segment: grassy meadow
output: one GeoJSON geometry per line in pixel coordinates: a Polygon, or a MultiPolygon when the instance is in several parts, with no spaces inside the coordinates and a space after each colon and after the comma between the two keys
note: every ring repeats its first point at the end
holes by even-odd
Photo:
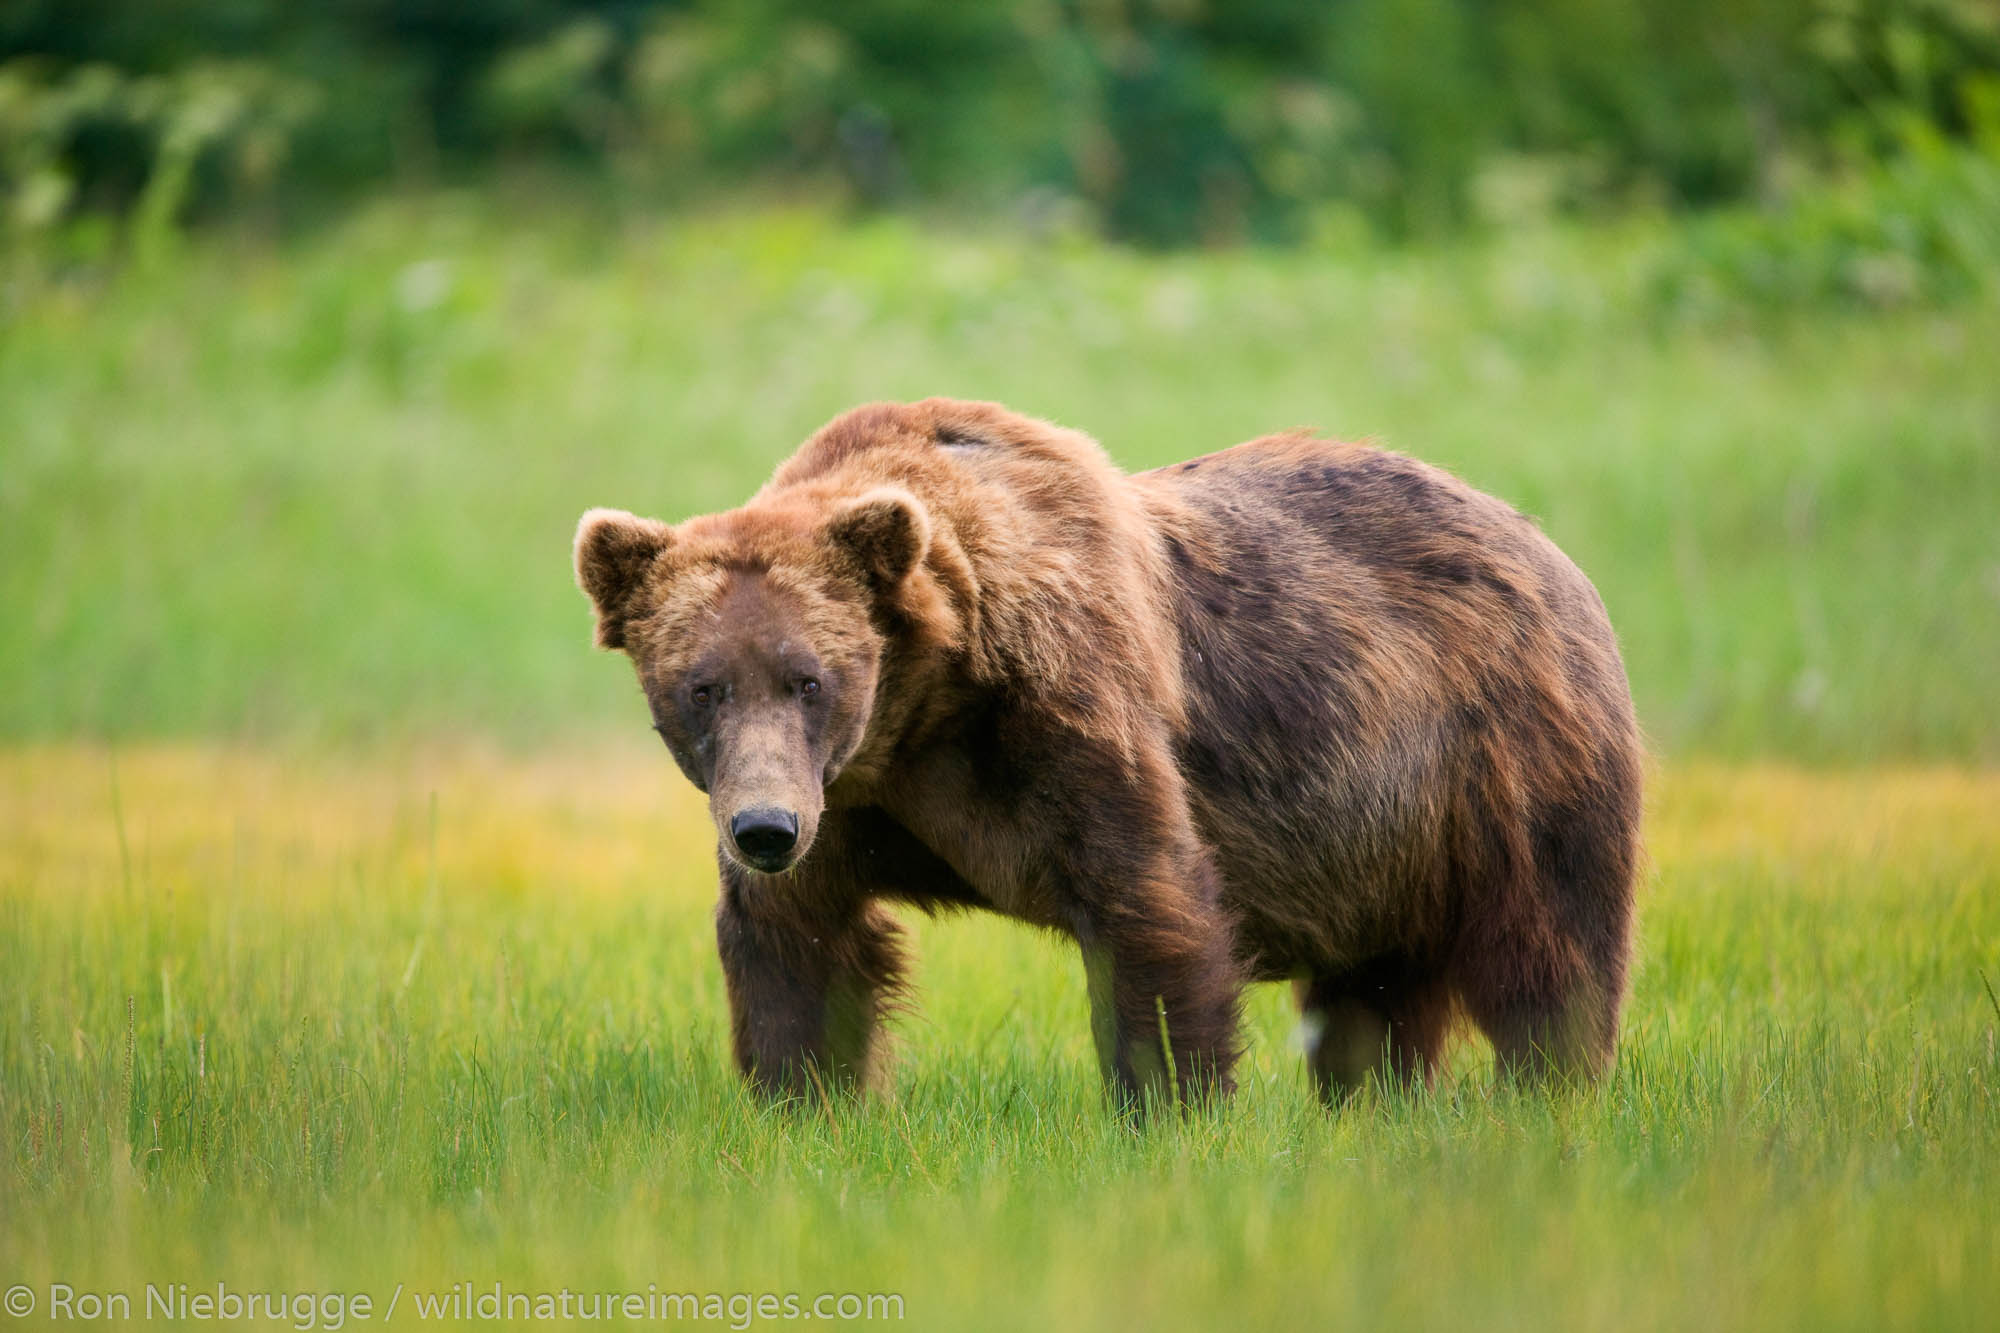
{"type": "Polygon", "coordinates": [[[417,1292],[475,1289],[897,1295],[920,1328],[1977,1329],[2000,1300],[2000,374],[2000,307],[1993,302],[1767,317],[1657,299],[1662,227],[1529,231],[1450,248],[1140,255],[1072,237],[1006,239],[773,209],[634,224],[446,196],[384,202],[303,239],[220,233],[116,273],[10,255],[0,271],[0,1276],[47,1302],[51,1283],[141,1298],[145,1283],[369,1295],[417,1324],[417,1292]],[[1367,1096],[1333,1116],[1311,1098],[1280,989],[1254,993],[1242,1091],[1226,1108],[1132,1133],[1100,1101],[1078,962],[1055,942],[990,919],[918,920],[920,1010],[901,1023],[893,1093],[817,1115],[764,1109],[735,1083],[711,930],[712,832],[698,798],[658,750],[624,661],[598,653],[566,560],[576,514],[605,503],[671,518],[738,503],[819,421],[860,400],[935,393],[994,399],[1092,431],[1127,466],[1146,467],[1296,424],[1383,442],[1448,466],[1537,515],[1604,592],[1655,751],[1637,975],[1616,1074],[1596,1091],[1547,1099],[1496,1086],[1473,1040],[1430,1093],[1367,1096]]]}
{"type": "Polygon", "coordinates": [[[0,1239],[9,1281],[140,1292],[147,1281],[376,1294],[503,1281],[508,1289],[899,1293],[916,1328],[1300,1327],[1766,1329],[1986,1328],[2000,1291],[2000,1013],[1980,981],[2000,974],[2000,777],[1932,768],[1830,776],[1771,766],[1684,765],[1655,783],[1643,953],[1617,1074],[1598,1092],[1550,1101],[1497,1088],[1472,1044],[1431,1094],[1365,1098],[1337,1117],[1320,1110],[1300,1067],[1281,990],[1256,992],[1241,1093],[1225,1110],[1133,1134],[1105,1113],[1097,1087],[1080,967],[1070,952],[1028,931],[964,917],[919,924],[922,1012],[902,1024],[895,1094],[823,1116],[763,1109],[735,1083],[709,929],[708,823],[697,798],[648,751],[287,761],[230,748],[165,746],[120,752],[67,745],[19,749],[0,762],[5,1173],[0,1239]]]}

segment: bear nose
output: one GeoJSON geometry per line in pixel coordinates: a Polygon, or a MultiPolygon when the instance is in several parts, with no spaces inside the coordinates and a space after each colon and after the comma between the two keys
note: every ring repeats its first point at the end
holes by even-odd
{"type": "Polygon", "coordinates": [[[733,817],[730,824],[731,837],[747,858],[761,866],[767,866],[780,861],[797,844],[798,820],[794,813],[771,807],[761,807],[740,812],[733,817]]]}

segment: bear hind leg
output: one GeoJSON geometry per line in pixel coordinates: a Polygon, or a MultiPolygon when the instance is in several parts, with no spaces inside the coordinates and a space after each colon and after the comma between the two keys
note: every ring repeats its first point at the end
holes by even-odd
{"type": "Polygon", "coordinates": [[[1523,1084],[1581,1086],[1600,1079],[1612,1066],[1619,1029],[1628,953],[1629,903],[1613,896],[1593,930],[1577,929],[1575,913],[1531,912],[1469,949],[1455,979],[1467,1012],[1492,1043],[1501,1077],[1523,1084]]]}
{"type": "Polygon", "coordinates": [[[1317,972],[1296,982],[1295,990],[1305,1034],[1307,1062],[1321,1097],[1332,1106],[1340,1104],[1374,1077],[1400,1089],[1431,1082],[1451,1023],[1452,1003],[1443,985],[1404,959],[1383,959],[1350,970],[1317,972]]]}
{"type": "Polygon", "coordinates": [[[1515,819],[1496,819],[1488,843],[1504,846],[1506,855],[1466,874],[1484,907],[1455,950],[1451,977],[1468,1013],[1490,1039],[1502,1078],[1537,1085],[1583,1085],[1604,1076],[1614,1061],[1629,962],[1639,823],[1638,774],[1630,756],[1614,748],[1603,756],[1591,781],[1574,785],[1562,799],[1547,798],[1521,811],[1515,819]]]}
{"type": "Polygon", "coordinates": [[[1589,976],[1577,976],[1567,985],[1534,993],[1470,998],[1467,1006],[1494,1048],[1497,1068],[1502,1078],[1515,1083],[1544,1086],[1585,1086],[1608,1072],[1614,1056],[1618,1020],[1616,1000],[1607,998],[1606,989],[1589,976]]]}

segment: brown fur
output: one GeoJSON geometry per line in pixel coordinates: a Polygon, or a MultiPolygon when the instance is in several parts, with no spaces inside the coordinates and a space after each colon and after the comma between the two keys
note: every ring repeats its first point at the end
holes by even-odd
{"type": "Polygon", "coordinates": [[[1404,1081],[1429,1077],[1457,1011],[1485,1030],[1508,1071],[1589,1077],[1611,1060],[1625,981],[1639,802],[1639,748],[1624,673],[1602,606],[1588,582],[1534,526],[1507,506],[1417,461],[1362,446],[1282,434],[1137,477],[1120,474],[1088,437],[983,404],[934,400],[857,408],[821,429],[744,508],[671,527],[603,510],[586,516],[577,541],[578,578],[599,609],[599,642],[631,653],[663,737],[715,807],[724,873],[718,928],[741,1067],[763,1087],[792,1092],[867,1079],[901,972],[895,931],[876,904],[976,905],[1074,936],[1083,948],[1106,1077],[1129,1099],[1229,1088],[1242,983],[1294,978],[1314,1041],[1310,1063],[1324,1093],[1336,1098],[1379,1068],[1404,1081]],[[752,806],[798,812],[799,844],[780,873],[761,873],[731,847],[730,817],[752,806]],[[713,677],[710,704],[692,705],[689,690],[713,677]]]}

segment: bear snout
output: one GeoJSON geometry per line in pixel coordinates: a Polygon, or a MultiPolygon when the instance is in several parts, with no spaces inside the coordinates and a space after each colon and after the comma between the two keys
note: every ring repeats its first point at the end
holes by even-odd
{"type": "Polygon", "coordinates": [[[799,819],[797,813],[765,805],[745,810],[733,815],[729,824],[730,835],[737,848],[753,866],[768,873],[775,873],[788,868],[792,852],[798,843],[799,819]]]}

